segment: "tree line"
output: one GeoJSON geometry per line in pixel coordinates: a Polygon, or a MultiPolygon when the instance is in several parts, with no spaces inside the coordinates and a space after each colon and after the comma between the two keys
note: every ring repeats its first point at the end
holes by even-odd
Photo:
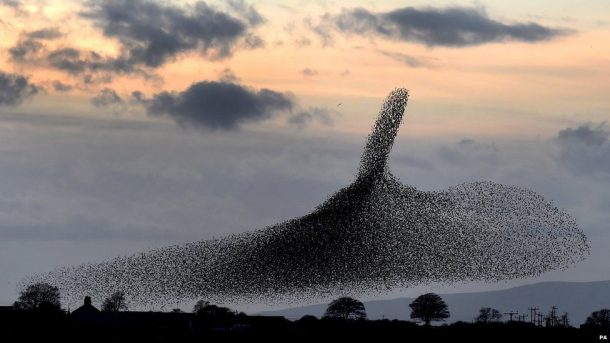
{"type": "MultiPolygon", "coordinates": [[[[36,283],[28,286],[20,292],[18,299],[13,305],[14,310],[44,312],[62,312],[60,300],[60,292],[58,288],[46,283],[36,283]]],[[[417,297],[409,306],[411,310],[410,318],[420,322],[427,326],[436,321],[443,321],[450,317],[448,305],[440,296],[434,293],[427,293],[417,297]]],[[[351,297],[340,297],[329,304],[323,316],[328,319],[357,321],[362,320],[367,320],[367,314],[364,304],[360,301],[351,297]]],[[[244,313],[238,313],[228,308],[215,305],[205,300],[198,300],[194,306],[192,311],[201,317],[216,321],[224,319],[228,320],[247,315],[244,313]]],[[[128,310],[128,303],[124,292],[116,291],[108,296],[102,303],[101,312],[116,312],[128,310]]],[[[586,320],[585,325],[600,327],[610,329],[610,309],[601,309],[591,313],[586,320]]],[[[473,321],[480,323],[498,323],[503,317],[502,313],[496,309],[488,307],[482,307],[473,321]]],[[[179,309],[175,309],[171,312],[183,312],[179,309]]]]}

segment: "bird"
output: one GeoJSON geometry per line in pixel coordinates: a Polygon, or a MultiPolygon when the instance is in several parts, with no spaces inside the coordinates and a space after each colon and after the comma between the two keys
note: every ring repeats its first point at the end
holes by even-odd
{"type": "Polygon", "coordinates": [[[159,248],[105,261],[64,267],[29,277],[27,281],[46,281],[59,287],[69,298],[79,299],[88,294],[103,296],[118,290],[124,291],[127,297],[143,304],[174,303],[180,300],[203,298],[220,303],[265,302],[292,302],[344,294],[378,294],[395,289],[427,284],[472,281],[488,282],[536,276],[548,271],[563,268],[583,260],[589,251],[588,239],[571,215],[529,189],[486,181],[464,183],[438,191],[423,191],[401,182],[390,170],[388,159],[404,115],[409,97],[408,89],[398,87],[390,93],[383,104],[371,134],[367,137],[359,166],[351,183],[330,196],[308,214],[270,226],[224,237],[159,248]]]}

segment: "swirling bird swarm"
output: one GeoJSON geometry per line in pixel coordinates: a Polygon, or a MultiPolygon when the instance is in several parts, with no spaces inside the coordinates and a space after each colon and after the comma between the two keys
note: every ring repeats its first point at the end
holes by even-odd
{"type": "Polygon", "coordinates": [[[571,216],[531,190],[488,182],[465,183],[442,191],[421,191],[402,183],[389,172],[387,161],[408,100],[408,90],[396,89],[387,98],[366,144],[355,181],[333,195],[307,215],[255,231],[221,238],[162,248],[104,262],[63,268],[28,279],[52,283],[71,299],[79,299],[88,294],[100,299],[117,290],[123,290],[129,299],[140,304],[155,304],[202,298],[223,303],[304,300],[346,293],[363,294],[435,282],[488,281],[536,276],[549,270],[562,269],[583,259],[589,250],[587,239],[571,216]]]}

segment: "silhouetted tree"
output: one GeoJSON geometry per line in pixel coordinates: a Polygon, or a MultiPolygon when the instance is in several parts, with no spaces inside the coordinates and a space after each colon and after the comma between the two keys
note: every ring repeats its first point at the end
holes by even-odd
{"type": "Polygon", "coordinates": [[[198,315],[203,316],[218,317],[222,317],[230,315],[234,315],[233,311],[227,307],[223,307],[215,305],[208,304],[202,308],[198,311],[197,312],[198,315]]]}
{"type": "Polygon", "coordinates": [[[199,322],[202,327],[227,327],[238,322],[239,315],[227,307],[223,307],[206,303],[208,304],[204,306],[196,312],[196,316],[199,322]]]}
{"type": "Polygon", "coordinates": [[[298,319],[298,322],[317,322],[318,320],[319,319],[315,316],[311,315],[305,315],[298,319]]]}
{"type": "Polygon", "coordinates": [[[341,297],[331,302],[327,308],[324,317],[330,318],[345,319],[366,319],[366,313],[365,308],[363,303],[356,299],[349,297],[341,297]]]}
{"type": "Polygon", "coordinates": [[[590,325],[598,326],[606,328],[610,328],[610,309],[601,309],[601,310],[593,312],[586,320],[585,324],[590,325]]]}
{"type": "Polygon", "coordinates": [[[476,318],[476,321],[480,323],[484,323],[495,322],[499,321],[502,317],[502,314],[497,310],[493,308],[486,307],[482,307],[480,310],[479,314],[476,318]]]}
{"type": "Polygon", "coordinates": [[[431,321],[437,321],[447,319],[450,315],[447,305],[441,297],[433,293],[429,293],[418,296],[410,305],[412,311],[410,317],[413,319],[420,319],[424,321],[425,325],[429,326],[431,321]]]}
{"type": "Polygon", "coordinates": [[[207,301],[203,300],[198,300],[200,301],[197,301],[193,308],[193,313],[197,313],[202,309],[211,304],[207,301]]]}
{"type": "Polygon", "coordinates": [[[59,311],[61,306],[60,301],[60,293],[58,288],[46,283],[36,283],[28,286],[25,290],[21,291],[18,300],[13,305],[14,309],[33,311],[31,310],[46,311],[59,311]]]}
{"type": "Polygon", "coordinates": [[[102,305],[102,311],[109,312],[118,312],[122,310],[127,310],[128,308],[125,298],[124,291],[117,291],[107,298],[104,301],[102,305]]]}

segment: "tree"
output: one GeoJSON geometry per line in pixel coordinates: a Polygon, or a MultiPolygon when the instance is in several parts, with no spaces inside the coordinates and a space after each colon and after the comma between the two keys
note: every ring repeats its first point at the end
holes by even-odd
{"type": "Polygon", "coordinates": [[[362,302],[353,298],[349,297],[341,297],[331,302],[327,308],[326,312],[323,317],[341,319],[345,320],[350,319],[366,319],[366,313],[365,308],[362,302]]]}
{"type": "Polygon", "coordinates": [[[232,325],[237,323],[243,316],[242,314],[238,314],[227,307],[223,307],[211,304],[207,302],[203,302],[205,305],[196,312],[196,319],[200,327],[228,327],[232,325]]]}
{"type": "Polygon", "coordinates": [[[127,310],[128,308],[125,298],[125,295],[123,291],[117,291],[107,298],[104,301],[102,305],[102,311],[107,312],[118,312],[122,310],[127,310]]]}
{"type": "Polygon", "coordinates": [[[47,283],[36,283],[28,286],[25,290],[21,291],[18,299],[13,305],[15,309],[33,311],[33,310],[44,311],[57,311],[61,309],[59,289],[47,283]]]}
{"type": "Polygon", "coordinates": [[[482,307],[480,310],[479,314],[476,318],[475,320],[480,323],[484,323],[495,322],[499,321],[502,317],[502,314],[497,310],[493,308],[486,307],[482,307]]]}
{"type": "Polygon", "coordinates": [[[437,321],[447,319],[450,315],[447,305],[439,295],[432,293],[429,293],[418,296],[410,305],[412,311],[410,317],[413,319],[420,319],[424,322],[426,326],[429,326],[431,321],[437,321]]]}
{"type": "Polygon", "coordinates": [[[193,308],[193,313],[197,313],[204,308],[210,305],[210,302],[204,300],[200,300],[198,301],[197,301],[193,308]]]}
{"type": "Polygon", "coordinates": [[[598,326],[606,328],[610,328],[610,309],[601,309],[601,310],[593,312],[586,320],[585,324],[590,325],[598,326]]]}

